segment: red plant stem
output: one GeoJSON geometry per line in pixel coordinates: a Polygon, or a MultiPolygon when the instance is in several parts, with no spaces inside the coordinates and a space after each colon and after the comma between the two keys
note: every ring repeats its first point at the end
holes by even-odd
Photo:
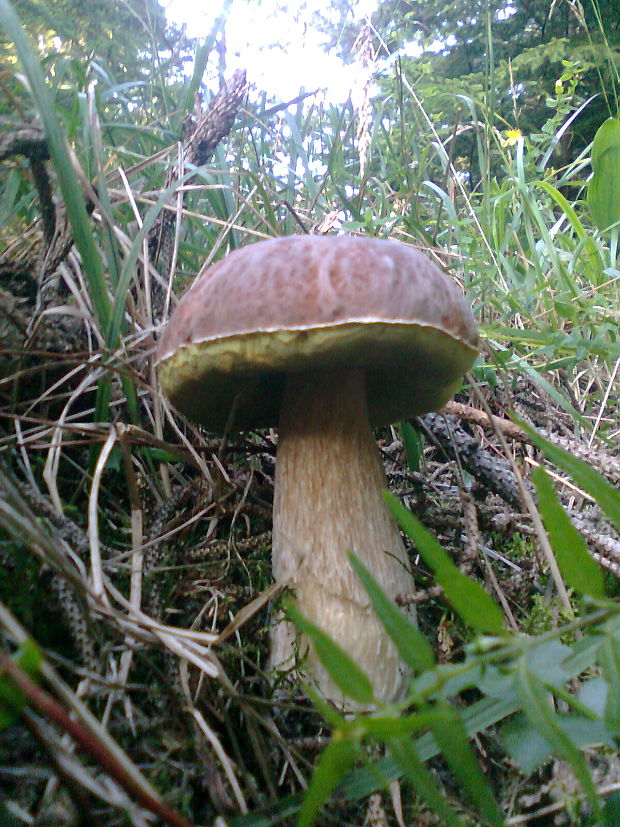
{"type": "Polygon", "coordinates": [[[163,823],[172,827],[194,827],[191,822],[187,821],[160,800],[154,797],[139,784],[117,761],[105,746],[93,736],[91,732],[80,723],[69,716],[50,694],[36,684],[4,653],[0,653],[0,675],[6,674],[15,685],[27,698],[31,706],[54,722],[72,737],[87,754],[134,799],[145,808],[157,816],[163,823]]]}

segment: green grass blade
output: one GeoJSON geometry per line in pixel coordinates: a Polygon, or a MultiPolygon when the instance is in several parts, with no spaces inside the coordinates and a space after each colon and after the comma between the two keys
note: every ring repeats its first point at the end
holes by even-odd
{"type": "Polygon", "coordinates": [[[460,821],[449,807],[446,801],[417,753],[414,743],[409,738],[395,738],[388,742],[391,753],[400,771],[409,782],[417,794],[426,801],[435,814],[439,816],[448,827],[459,827],[460,821]]]}
{"type": "Polygon", "coordinates": [[[304,684],[304,690],[315,707],[317,711],[323,718],[328,725],[334,730],[338,729],[344,732],[348,732],[351,727],[351,723],[352,719],[343,717],[343,714],[332,705],[320,694],[318,690],[309,684],[304,684]]]}
{"type": "Polygon", "coordinates": [[[305,618],[301,614],[291,603],[287,603],[285,607],[287,614],[295,624],[312,642],[319,658],[332,679],[347,697],[356,702],[365,705],[373,704],[375,700],[371,683],[367,676],[342,648],[321,630],[305,618]]]}
{"type": "Polygon", "coordinates": [[[195,96],[199,90],[207,65],[209,57],[214,49],[219,35],[223,31],[232,6],[233,0],[225,0],[221,10],[214,22],[209,33],[196,50],[191,78],[185,85],[178,108],[177,121],[179,125],[186,114],[193,108],[195,96]]]}
{"type": "Polygon", "coordinates": [[[406,420],[399,424],[399,428],[407,460],[408,467],[415,472],[419,470],[421,461],[423,454],[423,439],[421,434],[406,420]]]}
{"type": "Polygon", "coordinates": [[[603,676],[608,687],[605,709],[605,722],[608,729],[617,738],[620,733],[620,641],[609,633],[603,642],[599,651],[599,656],[603,672],[603,676]]]}
{"type": "Polygon", "coordinates": [[[63,196],[76,247],[81,255],[83,267],[94,309],[102,331],[106,331],[109,323],[111,308],[101,258],[93,237],[90,221],[79,182],[71,163],[63,129],[55,111],[38,59],[16,14],[8,0],[0,0],[0,23],[14,44],[26,76],[44,128],[49,151],[63,196]]]}
{"type": "Polygon", "coordinates": [[[549,477],[543,468],[539,467],[532,471],[532,476],[538,497],[539,510],[559,567],[566,582],[579,593],[589,594],[595,597],[604,597],[604,585],[602,573],[598,565],[588,552],[585,541],[574,527],[560,503],[549,477]]]}
{"type": "Polygon", "coordinates": [[[584,227],[575,210],[561,192],[546,181],[543,180],[537,183],[556,203],[563,211],[575,232],[576,235],[583,243],[594,273],[600,276],[604,268],[603,262],[597,246],[594,240],[584,227]]]}
{"type": "Polygon", "coordinates": [[[600,507],[617,528],[620,529],[620,493],[588,464],[561,448],[549,442],[539,435],[535,429],[517,417],[512,418],[520,425],[532,441],[543,453],[549,460],[566,471],[577,485],[593,496],[600,507]]]}
{"type": "Polygon", "coordinates": [[[500,633],[503,627],[503,616],[500,608],[478,583],[461,573],[431,534],[390,492],[384,492],[385,499],[392,514],[401,527],[414,543],[418,551],[428,566],[432,569],[448,600],[464,621],[479,631],[495,634],[500,633]]]}
{"type": "Polygon", "coordinates": [[[607,796],[602,813],[602,827],[616,827],[620,822],[620,792],[612,792],[611,795],[607,796]]]}
{"type": "MultiPolygon", "coordinates": [[[[585,430],[591,430],[591,425],[583,415],[540,373],[538,369],[532,368],[523,361],[519,359],[520,365],[530,377],[564,409],[568,412],[576,423],[578,422],[585,430]]],[[[608,354],[609,348],[605,347],[608,354]]]]}
{"type": "Polygon", "coordinates": [[[494,798],[491,790],[476,760],[468,741],[468,737],[462,721],[455,709],[446,704],[441,708],[444,715],[432,725],[432,730],[436,743],[440,748],[453,773],[469,796],[482,816],[489,824],[501,826],[504,822],[503,816],[494,798]]]}
{"type": "Polygon", "coordinates": [[[359,560],[355,555],[349,552],[348,556],[351,566],[361,581],[370,598],[374,610],[391,638],[395,644],[402,659],[414,672],[421,672],[433,667],[435,662],[433,651],[430,644],[421,632],[413,625],[396,605],[383,591],[374,579],[369,571],[359,560]]]}
{"type": "MultiPolygon", "coordinates": [[[[106,344],[110,351],[114,351],[119,345],[123,327],[126,304],[126,299],[137,261],[141,251],[144,240],[155,223],[157,218],[177,184],[161,193],[156,204],[150,208],[144,219],[143,224],[133,241],[131,247],[127,253],[115,290],[113,310],[106,332],[106,344]]],[[[110,385],[110,377],[106,376],[99,383],[96,396],[94,420],[99,422],[107,421],[111,390],[110,385]]],[[[134,387],[126,377],[122,376],[122,382],[129,406],[132,418],[137,419],[137,398],[134,387]]],[[[92,451],[91,456],[91,467],[96,454],[92,451]]],[[[191,171],[180,182],[191,176],[191,171]]]]}
{"type": "Polygon", "coordinates": [[[333,739],[322,753],[315,769],[298,816],[297,827],[311,827],[315,822],[320,808],[324,805],[335,788],[349,770],[358,756],[359,750],[355,741],[346,739],[337,731],[334,735],[333,739]]]}
{"type": "Polygon", "coordinates": [[[192,175],[191,171],[169,188],[162,191],[156,204],[151,207],[144,218],[142,226],[134,238],[131,246],[126,255],[115,291],[114,302],[110,323],[106,331],[106,344],[112,350],[118,347],[122,330],[128,292],[131,281],[134,275],[137,261],[142,249],[144,241],[176,187],[184,183],[192,175]]]}
{"type": "Polygon", "coordinates": [[[406,716],[395,716],[388,713],[378,714],[360,719],[365,734],[377,740],[386,741],[404,736],[408,734],[415,734],[430,728],[442,714],[435,711],[426,711],[406,716]]]}
{"type": "MultiPolygon", "coordinates": [[[[514,699],[498,699],[486,697],[464,710],[462,718],[467,732],[470,737],[503,720],[519,709],[518,702],[514,699]]],[[[345,779],[340,789],[342,796],[348,800],[358,800],[374,792],[380,785],[377,781],[377,774],[387,783],[396,779],[400,773],[396,762],[388,757],[377,762],[374,766],[374,772],[362,767],[345,779]]],[[[422,760],[426,761],[439,754],[440,750],[432,734],[426,733],[415,740],[416,750],[422,760]]]]}
{"type": "Polygon", "coordinates": [[[525,657],[519,661],[516,679],[516,689],[522,708],[530,722],[549,744],[553,752],[568,762],[582,787],[593,810],[598,814],[599,806],[596,789],[586,763],[581,753],[556,720],[556,715],[549,703],[549,694],[542,682],[528,671],[525,657]]]}

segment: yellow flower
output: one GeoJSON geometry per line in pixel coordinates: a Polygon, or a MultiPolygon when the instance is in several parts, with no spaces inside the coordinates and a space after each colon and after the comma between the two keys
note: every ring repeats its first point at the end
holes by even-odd
{"type": "Polygon", "coordinates": [[[522,136],[522,133],[520,129],[509,129],[504,132],[505,137],[501,139],[502,146],[506,147],[509,146],[514,146],[522,136]]]}

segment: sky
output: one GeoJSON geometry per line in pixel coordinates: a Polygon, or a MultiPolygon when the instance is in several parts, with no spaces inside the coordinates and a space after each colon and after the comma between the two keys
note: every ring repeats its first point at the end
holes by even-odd
{"type": "MultiPolygon", "coordinates": [[[[344,102],[359,84],[359,68],[355,64],[346,66],[334,55],[327,55],[321,46],[321,36],[308,25],[310,14],[314,9],[325,9],[327,4],[318,0],[285,3],[278,0],[234,0],[226,25],[227,67],[229,75],[237,68],[245,68],[250,82],[256,87],[284,101],[295,97],[302,86],[308,91],[324,87],[328,99],[333,103],[344,102]]],[[[223,4],[223,0],[204,0],[201,4],[194,0],[161,0],[170,21],[187,25],[188,36],[201,37],[208,33],[223,4]]],[[[353,16],[361,22],[377,6],[377,0],[352,0],[350,4],[353,16]]]]}

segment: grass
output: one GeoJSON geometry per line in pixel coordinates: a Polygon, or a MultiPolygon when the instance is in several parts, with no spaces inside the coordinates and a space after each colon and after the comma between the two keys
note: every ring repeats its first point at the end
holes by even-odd
{"type": "MultiPolygon", "coordinates": [[[[146,100],[137,85],[119,86],[98,73],[97,93],[83,91],[83,67],[64,63],[62,74],[32,51],[6,1],[0,0],[0,11],[33,94],[24,93],[13,68],[5,76],[4,135],[10,137],[23,113],[37,112],[75,246],[36,301],[36,273],[11,269],[20,240],[41,211],[23,155],[10,154],[0,185],[0,298],[35,281],[24,325],[17,310],[0,351],[0,555],[0,622],[6,654],[30,677],[18,693],[8,665],[0,677],[3,765],[51,768],[94,824],[114,823],[167,802],[166,818],[206,823],[226,812],[229,825],[277,824],[295,817],[310,825],[320,810],[327,823],[361,823],[367,796],[400,776],[405,821],[434,809],[447,822],[511,823],[515,786],[520,795],[559,783],[550,764],[514,770],[502,723],[510,714],[532,738],[541,734],[574,772],[600,824],[613,824],[614,808],[600,798],[574,722],[606,739],[610,753],[618,730],[613,708],[618,689],[617,587],[616,534],[592,503],[614,520],[615,495],[551,451],[549,464],[558,493],[606,573],[606,596],[574,583],[563,613],[556,609],[548,566],[535,550],[546,542],[536,503],[523,515],[486,491],[483,479],[427,440],[420,472],[407,463],[399,431],[388,429],[379,434],[392,486],[474,581],[484,579],[495,604],[503,597],[517,627],[531,634],[477,639],[472,628],[487,629],[484,610],[444,601],[428,568],[418,564],[420,629],[431,639],[433,652],[402,704],[350,720],[300,694],[273,697],[266,672],[269,585],[270,518],[275,449],[270,433],[221,441],[178,419],[158,390],[151,359],[160,324],[195,274],[227,251],[273,235],[337,229],[396,239],[423,249],[464,284],[480,323],[485,348],[460,399],[501,416],[513,410],[575,453],[581,447],[598,470],[616,474],[619,271],[614,237],[596,229],[585,202],[590,167],[585,155],[555,170],[553,148],[579,107],[568,86],[539,133],[509,139],[482,98],[464,100],[458,122],[436,126],[409,77],[397,76],[394,96],[376,100],[362,176],[354,106],[332,107],[316,95],[282,105],[251,89],[229,136],[206,166],[179,175],[185,194],[181,205],[166,174],[178,162],[174,143],[205,68],[212,74],[217,26],[198,54],[196,74],[184,85],[153,70],[159,98],[146,100]],[[58,765],[59,746],[49,723],[61,729],[70,711],[114,784],[112,797],[82,757],[58,765]],[[158,270],[149,233],[166,210],[179,225],[171,265],[158,270]],[[475,132],[478,174],[451,152],[454,129],[475,132]],[[574,681],[602,674],[608,706],[588,707],[574,681]],[[463,528],[462,490],[474,486],[477,527],[463,528]],[[462,536],[495,553],[489,564],[464,556],[462,536]],[[42,708],[35,682],[41,681],[55,704],[42,708]],[[43,657],[28,654],[31,638],[41,643],[43,657]],[[31,312],[39,313],[36,327],[27,329],[31,312]],[[551,678],[539,664],[556,667],[551,678]]],[[[474,427],[494,474],[529,475],[542,459],[528,439],[508,445],[502,432],[474,427]]],[[[24,786],[2,780],[11,814],[42,812],[54,802],[33,773],[24,786]]],[[[442,563],[434,571],[448,596],[463,575],[442,563]]],[[[398,814],[398,797],[383,793],[383,805],[398,814]]],[[[557,514],[550,499],[542,518],[557,514]]]]}

